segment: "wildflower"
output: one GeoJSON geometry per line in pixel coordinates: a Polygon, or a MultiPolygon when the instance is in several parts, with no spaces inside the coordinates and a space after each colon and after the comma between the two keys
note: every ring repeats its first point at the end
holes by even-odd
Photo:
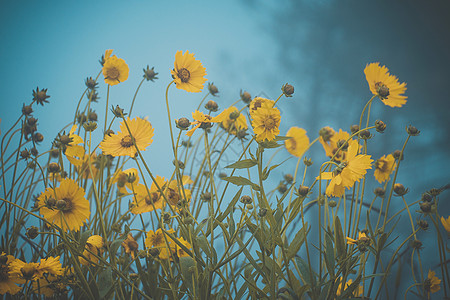
{"type": "Polygon", "coordinates": [[[237,135],[239,131],[246,130],[248,129],[247,122],[245,117],[243,114],[239,113],[239,111],[236,107],[232,106],[231,106],[214,118],[215,121],[220,122],[222,126],[225,130],[231,134],[236,135],[237,135]]]}
{"type": "MultiPolygon", "coordinates": [[[[182,248],[177,244],[176,245],[176,253],[179,258],[184,257],[189,257],[189,254],[182,248]]],[[[177,240],[188,249],[192,251],[192,247],[190,243],[183,238],[181,237],[177,240]]]]}
{"type": "Polygon", "coordinates": [[[137,184],[139,180],[138,173],[137,169],[133,168],[131,168],[123,171],[119,168],[112,177],[112,184],[116,183],[117,185],[118,192],[121,194],[128,194],[128,192],[127,188],[131,191],[133,190],[133,186],[137,186],[137,184]],[[134,177],[134,184],[129,182],[128,179],[130,177],[134,177]]]}
{"type": "Polygon", "coordinates": [[[43,103],[48,103],[47,99],[51,97],[50,96],[46,94],[48,89],[43,89],[39,90],[38,86],[35,91],[34,89],[33,92],[33,101],[36,101],[38,105],[39,104],[43,106],[45,104],[43,103]]]}
{"type": "MultiPolygon", "coordinates": [[[[159,251],[158,255],[160,259],[169,259],[173,255],[176,250],[176,248],[171,240],[169,236],[164,237],[164,232],[163,234],[161,227],[155,232],[151,230],[147,232],[147,237],[145,240],[145,247],[152,249],[158,249],[159,251]],[[167,238],[167,243],[166,241],[167,238]]],[[[175,233],[174,229],[170,229],[166,231],[171,234],[175,233]]]]}
{"type": "Polygon", "coordinates": [[[192,114],[194,121],[190,124],[195,126],[189,130],[186,134],[188,136],[192,136],[196,129],[200,128],[207,129],[211,127],[212,127],[213,118],[212,117],[197,110],[192,114]]]}
{"type": "Polygon", "coordinates": [[[254,111],[251,115],[252,119],[252,125],[254,132],[256,135],[256,141],[261,142],[266,140],[271,142],[280,132],[279,128],[281,119],[280,115],[280,111],[274,107],[268,108],[264,107],[260,107],[254,111]]]}
{"type": "Polygon", "coordinates": [[[433,293],[434,293],[440,290],[440,286],[441,280],[436,277],[434,271],[429,270],[428,275],[423,284],[425,290],[428,294],[429,297],[430,292],[433,293]]]}
{"type": "Polygon", "coordinates": [[[448,233],[450,233],[450,215],[446,220],[442,215],[440,219],[442,224],[447,232],[448,233]]]}
{"type": "Polygon", "coordinates": [[[392,107],[400,107],[406,103],[407,96],[402,95],[406,90],[406,83],[402,83],[400,84],[396,76],[389,74],[388,68],[384,66],[380,66],[379,63],[371,63],[365,66],[364,72],[372,94],[378,96],[381,101],[386,105],[392,107]]]}
{"type": "MultiPolygon", "coordinates": [[[[339,284],[336,292],[336,296],[339,296],[344,293],[344,292],[353,282],[352,278],[351,280],[350,278],[343,286],[343,282],[339,282],[341,281],[341,278],[338,278],[339,284]]],[[[352,294],[357,297],[362,296],[363,294],[363,286],[359,284],[358,288],[355,289],[352,294]]]]}
{"type": "MultiPolygon", "coordinates": [[[[177,180],[172,180],[168,185],[166,191],[165,189],[166,198],[170,205],[174,206],[178,206],[177,205],[181,199],[186,199],[184,200],[189,201],[191,197],[191,192],[189,189],[183,188],[179,186],[177,180]],[[181,189],[181,193],[180,195],[180,191],[181,189]]],[[[192,179],[189,176],[185,175],[181,179],[183,187],[185,185],[191,184],[193,183],[192,179]]]]}
{"type": "Polygon", "coordinates": [[[104,76],[105,83],[106,83],[112,86],[125,81],[128,79],[129,72],[129,68],[125,61],[121,58],[117,58],[115,54],[113,56],[106,58],[104,63],[102,71],[104,76]]]}
{"type": "Polygon", "coordinates": [[[346,237],[347,241],[347,244],[352,245],[354,244],[358,246],[358,249],[362,252],[366,251],[368,246],[370,245],[370,238],[368,237],[367,236],[365,232],[360,231],[358,234],[358,236],[357,240],[353,239],[349,237],[346,237]]]}
{"type": "Polygon", "coordinates": [[[25,280],[33,280],[39,278],[44,278],[44,274],[51,274],[56,276],[58,275],[62,275],[64,271],[61,264],[59,255],[56,257],[49,257],[45,259],[41,259],[39,263],[26,263],[22,261],[17,259],[12,262],[10,266],[12,275],[25,280]]]}
{"type": "Polygon", "coordinates": [[[113,51],[113,49],[108,49],[106,50],[104,56],[103,54],[100,61],[99,61],[102,66],[104,66],[104,65],[106,61],[111,55],[113,51]]]}
{"type": "Polygon", "coordinates": [[[145,185],[140,185],[136,186],[135,191],[135,205],[131,211],[134,214],[141,214],[145,212],[149,212],[158,209],[162,209],[165,205],[163,197],[156,184],[157,183],[159,187],[163,192],[165,184],[166,186],[166,181],[164,177],[156,176],[155,181],[157,182],[153,182],[149,190],[147,188],[145,185]]]}
{"type": "Polygon", "coordinates": [[[199,92],[203,89],[203,85],[207,79],[203,77],[206,75],[206,69],[202,65],[200,61],[194,58],[194,54],[187,51],[183,54],[182,51],[177,51],[175,57],[174,68],[171,72],[173,78],[177,88],[182,89],[188,92],[199,92]]]}
{"type": "Polygon", "coordinates": [[[103,239],[101,236],[97,235],[93,235],[88,238],[86,242],[85,249],[83,252],[83,257],[79,256],[79,262],[84,265],[88,265],[91,263],[98,263],[98,259],[97,256],[101,256],[103,252],[103,248],[104,244],[103,239]],[[84,259],[85,256],[88,260],[84,259]]]}
{"type": "Polygon", "coordinates": [[[406,130],[407,130],[407,133],[411,136],[416,136],[420,134],[420,131],[415,127],[411,125],[409,125],[406,130]]]}
{"type": "Polygon", "coordinates": [[[396,168],[396,164],[395,159],[392,154],[390,154],[386,156],[384,155],[379,159],[375,162],[375,169],[374,174],[375,178],[379,183],[383,183],[385,181],[390,179],[390,176],[395,169],[396,168]]]}
{"type": "Polygon", "coordinates": [[[398,196],[402,196],[406,194],[407,193],[409,189],[406,189],[402,184],[398,183],[397,183],[395,184],[394,185],[394,191],[398,196]]]}
{"type": "Polygon", "coordinates": [[[218,106],[217,102],[213,101],[214,100],[209,100],[205,105],[204,107],[211,112],[216,112],[218,110],[218,106]]]}
{"type": "Polygon", "coordinates": [[[186,118],[183,117],[177,120],[175,120],[176,126],[178,128],[182,130],[187,130],[190,125],[191,125],[190,121],[186,118]]]}
{"type": "Polygon", "coordinates": [[[154,67],[151,68],[151,70],[147,64],[147,68],[142,70],[144,71],[144,73],[143,77],[148,81],[152,81],[152,82],[157,79],[159,78],[155,76],[159,74],[154,71],[154,67]]]}
{"type": "Polygon", "coordinates": [[[127,237],[122,244],[121,244],[124,249],[125,253],[130,254],[133,260],[135,257],[136,253],[138,249],[138,244],[131,234],[129,233],[127,237]]]}
{"type": "Polygon", "coordinates": [[[288,137],[292,137],[289,139],[285,140],[285,146],[289,153],[296,157],[301,157],[306,151],[309,146],[309,142],[310,142],[308,137],[306,134],[306,130],[303,129],[298,127],[291,127],[288,131],[286,135],[288,137]]]}
{"type": "Polygon", "coordinates": [[[90,206],[89,201],[84,198],[84,189],[77,184],[74,180],[66,178],[67,179],[62,180],[59,187],[53,188],[47,188],[38,198],[40,209],[40,213],[50,222],[62,228],[64,231],[69,230],[73,230],[78,231],[83,224],[90,217],[90,206]],[[46,200],[54,197],[56,204],[50,207],[46,206],[46,200]],[[59,206],[57,209],[56,205],[59,201],[59,206]]]}
{"type": "Polygon", "coordinates": [[[16,260],[13,256],[4,254],[3,251],[0,256],[0,295],[3,295],[7,293],[14,295],[18,293],[22,288],[16,285],[25,282],[15,275],[10,273],[11,269],[11,264],[16,260]]]}
{"type": "Polygon", "coordinates": [[[128,125],[130,134],[123,120],[120,125],[120,131],[116,134],[110,136],[106,135],[100,145],[100,149],[102,149],[104,154],[108,154],[112,156],[126,156],[135,157],[136,153],[136,147],[141,151],[145,151],[145,148],[151,144],[153,140],[154,130],[150,122],[146,120],[137,117],[131,120],[128,116],[126,120],[128,125]]]}
{"type": "Polygon", "coordinates": [[[260,108],[271,108],[274,106],[275,102],[275,101],[260,97],[256,97],[250,102],[249,109],[250,115],[251,115],[253,119],[253,114],[260,108]]]}
{"type": "Polygon", "coordinates": [[[319,141],[322,145],[325,151],[327,157],[334,157],[334,161],[345,161],[347,155],[348,143],[344,143],[351,137],[349,133],[340,129],[337,133],[330,127],[323,127],[319,132],[320,138],[319,136],[319,141]],[[338,152],[342,145],[344,147],[338,152]]]}
{"type": "Polygon", "coordinates": [[[85,81],[85,84],[87,88],[91,90],[95,90],[97,87],[98,83],[91,77],[87,77],[85,81]]]}
{"type": "Polygon", "coordinates": [[[240,94],[241,99],[244,103],[248,103],[247,104],[251,102],[251,95],[250,93],[246,91],[242,92],[242,91],[241,89],[240,94]]]}
{"type": "Polygon", "coordinates": [[[346,161],[342,162],[333,172],[323,172],[320,179],[327,180],[331,180],[326,190],[326,195],[340,197],[344,194],[346,188],[352,187],[354,183],[359,181],[366,173],[366,170],[371,168],[371,164],[373,161],[370,155],[357,155],[359,147],[357,140],[350,140],[349,144],[346,161]]]}

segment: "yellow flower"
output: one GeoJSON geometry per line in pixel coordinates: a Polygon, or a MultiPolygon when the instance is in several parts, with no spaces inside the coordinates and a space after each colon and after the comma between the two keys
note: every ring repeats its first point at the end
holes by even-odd
{"type": "MultiPolygon", "coordinates": [[[[151,230],[147,232],[147,237],[145,241],[145,246],[148,248],[155,248],[159,250],[159,259],[168,259],[172,257],[175,253],[176,248],[173,242],[169,236],[164,237],[164,233],[162,231],[160,227],[156,232],[151,230]],[[166,241],[167,238],[167,243],[166,241]]],[[[175,232],[172,228],[166,231],[171,234],[174,234],[175,232]]]]}
{"type": "Polygon", "coordinates": [[[26,263],[18,259],[13,261],[10,266],[11,270],[11,274],[17,278],[25,280],[34,280],[40,278],[44,278],[44,274],[58,275],[62,275],[64,271],[60,262],[60,256],[56,257],[50,257],[45,259],[41,259],[40,263],[26,263]]]}
{"type": "Polygon", "coordinates": [[[5,253],[1,253],[1,257],[7,261],[3,264],[0,264],[0,295],[3,295],[7,293],[14,295],[18,293],[22,288],[16,285],[18,284],[26,282],[21,279],[15,274],[11,274],[11,264],[16,260],[20,261],[19,259],[15,259],[12,255],[6,255],[5,253]]]}
{"type": "Polygon", "coordinates": [[[432,293],[434,293],[440,290],[440,286],[441,280],[436,277],[434,271],[429,270],[428,275],[426,280],[425,278],[424,287],[425,291],[427,291],[429,296],[430,291],[432,293]]]}
{"type": "Polygon", "coordinates": [[[86,242],[85,249],[83,252],[83,256],[87,258],[89,260],[87,260],[80,256],[79,258],[79,262],[84,265],[88,265],[91,263],[98,263],[98,258],[95,256],[101,256],[103,252],[103,248],[104,244],[103,239],[101,236],[97,235],[93,235],[88,238],[86,242]]]}
{"type": "Polygon", "coordinates": [[[58,257],[49,257],[45,259],[41,259],[38,266],[37,271],[37,276],[43,279],[44,275],[44,274],[61,275],[64,273],[64,269],[62,267],[60,260],[60,256],[56,256],[58,257]]]}
{"type": "Polygon", "coordinates": [[[207,79],[203,77],[206,75],[206,69],[202,65],[200,61],[194,58],[194,54],[187,51],[183,54],[182,51],[177,51],[175,57],[174,68],[171,72],[173,78],[177,88],[182,89],[188,92],[199,92],[203,89],[203,85],[207,79]]]}
{"type": "Polygon", "coordinates": [[[104,57],[105,62],[111,55],[113,51],[113,49],[107,49],[105,52],[104,57]]]}
{"type": "Polygon", "coordinates": [[[119,168],[114,174],[112,178],[111,184],[112,184],[116,183],[117,185],[118,192],[121,194],[128,194],[128,192],[127,188],[131,191],[134,189],[132,188],[137,186],[139,181],[138,171],[134,168],[131,168],[123,171],[119,168]],[[135,179],[133,183],[131,183],[127,180],[131,177],[134,177],[135,179]]]}
{"type": "Polygon", "coordinates": [[[291,127],[288,131],[286,135],[288,137],[292,137],[289,139],[285,140],[285,146],[289,153],[296,157],[302,157],[308,148],[310,142],[308,137],[306,134],[306,130],[303,129],[298,127],[291,127]]]}
{"type": "MultiPolygon", "coordinates": [[[[109,57],[105,57],[105,61],[102,71],[104,76],[105,83],[106,83],[112,86],[125,81],[128,79],[129,71],[129,67],[123,59],[119,58],[115,55],[109,57]]],[[[108,49],[106,53],[105,51],[105,56],[107,55],[108,49]]]]}
{"type": "Polygon", "coordinates": [[[388,68],[384,66],[380,66],[379,63],[369,63],[364,70],[365,75],[371,91],[373,95],[377,95],[384,104],[391,107],[400,107],[407,102],[407,96],[402,95],[406,90],[406,83],[402,83],[400,84],[396,76],[389,74],[388,68]]]}
{"type": "Polygon", "coordinates": [[[40,208],[40,213],[50,222],[60,227],[65,231],[70,230],[78,231],[90,216],[90,206],[89,201],[85,199],[84,195],[85,195],[84,189],[78,186],[78,185],[74,180],[66,178],[67,179],[62,180],[59,187],[53,188],[47,188],[38,198],[38,204],[40,208]],[[51,199],[54,201],[49,201],[51,199]]]}
{"type": "Polygon", "coordinates": [[[232,106],[224,110],[224,111],[214,118],[213,117],[214,121],[221,122],[222,127],[228,132],[231,134],[236,135],[238,131],[248,129],[247,122],[245,116],[239,112],[239,111],[236,107],[232,106]]]}
{"type": "MultiPolygon", "coordinates": [[[[162,209],[165,204],[162,195],[158,190],[157,186],[154,181],[148,191],[147,187],[144,185],[140,185],[136,186],[135,191],[136,196],[135,197],[135,205],[131,211],[134,214],[141,214],[145,212],[149,212],[155,209],[162,209]]],[[[166,183],[165,177],[156,176],[155,180],[159,187],[163,190],[166,183]]]]}
{"type": "Polygon", "coordinates": [[[357,155],[359,147],[357,140],[351,140],[349,143],[346,161],[341,163],[333,172],[323,172],[321,175],[321,180],[331,180],[326,190],[326,195],[340,197],[344,194],[346,188],[350,188],[354,183],[359,181],[366,173],[366,170],[371,168],[371,164],[373,161],[370,155],[357,155]]]}
{"type": "Polygon", "coordinates": [[[121,122],[120,127],[120,131],[116,134],[106,135],[104,139],[100,144],[100,149],[102,149],[104,154],[108,154],[114,156],[126,156],[135,157],[136,153],[136,147],[133,145],[132,136],[139,151],[145,151],[148,146],[153,142],[152,138],[154,134],[154,130],[150,122],[146,120],[137,117],[131,120],[128,116],[126,120],[130,130],[131,137],[124,122],[121,122]]]}
{"type": "Polygon", "coordinates": [[[386,156],[384,155],[379,159],[375,162],[375,169],[374,174],[375,178],[379,183],[383,183],[385,181],[390,179],[390,176],[394,170],[395,170],[396,166],[395,160],[392,154],[390,154],[386,156]]]}
{"type": "Polygon", "coordinates": [[[447,232],[448,233],[450,233],[450,215],[446,220],[442,215],[440,219],[442,224],[447,232]]]}
{"type": "MultiPolygon", "coordinates": [[[[184,199],[188,202],[191,198],[191,191],[188,189],[179,186],[177,180],[172,180],[168,185],[166,190],[165,192],[166,198],[170,205],[171,205],[176,207],[181,198],[184,199]]],[[[189,176],[185,175],[182,178],[182,183],[183,187],[185,185],[192,184],[193,182],[189,176]]]]}
{"type": "Polygon", "coordinates": [[[266,140],[271,142],[280,132],[279,127],[281,118],[280,113],[278,109],[274,107],[272,108],[260,107],[251,115],[252,119],[252,125],[254,132],[256,135],[256,141],[259,142],[266,140]]]}
{"type": "Polygon", "coordinates": [[[356,240],[349,237],[346,237],[347,241],[347,244],[357,244],[362,241],[367,241],[369,239],[365,233],[363,232],[359,232],[358,235],[358,239],[356,240]]]}
{"type": "Polygon", "coordinates": [[[188,136],[192,136],[196,129],[201,128],[206,129],[212,127],[211,123],[213,119],[212,117],[197,110],[191,114],[194,120],[191,124],[191,125],[195,126],[189,130],[186,134],[188,136]]]}
{"type": "Polygon", "coordinates": [[[255,97],[251,102],[249,106],[249,111],[252,118],[253,118],[253,114],[260,108],[269,108],[269,109],[273,107],[275,103],[275,101],[260,97],[255,97]]]}
{"type": "MultiPolygon", "coordinates": [[[[176,252],[178,257],[189,257],[189,254],[182,249],[177,243],[176,246],[176,252]]],[[[179,242],[187,248],[192,251],[192,247],[190,243],[183,238],[181,236],[178,240],[179,242]]]]}
{"type": "MultiPolygon", "coordinates": [[[[352,279],[350,279],[346,282],[344,286],[343,285],[341,281],[340,283],[341,278],[339,278],[339,284],[336,292],[336,296],[340,296],[353,282],[352,279]]],[[[363,294],[363,287],[361,284],[359,287],[354,290],[352,294],[357,297],[362,296],[363,294]]]]}
{"type": "Polygon", "coordinates": [[[80,166],[78,166],[77,171],[81,176],[82,178],[87,179],[92,179],[91,172],[92,170],[92,175],[96,178],[99,171],[98,167],[97,169],[98,164],[97,159],[97,153],[93,152],[90,157],[90,164],[89,161],[89,155],[84,155],[81,160],[82,162],[80,166]]]}
{"type": "Polygon", "coordinates": [[[64,153],[69,161],[69,162],[75,166],[79,166],[83,163],[82,159],[85,154],[84,146],[78,145],[83,143],[83,139],[74,132],[77,130],[77,125],[73,125],[68,135],[71,141],[67,146],[64,152],[64,153]]]}
{"type": "Polygon", "coordinates": [[[130,254],[133,259],[135,258],[135,254],[138,249],[138,244],[131,234],[129,233],[127,237],[121,245],[123,246],[125,253],[130,254]]]}
{"type": "Polygon", "coordinates": [[[325,151],[326,155],[330,158],[334,156],[334,160],[339,162],[346,160],[347,148],[345,145],[338,153],[337,151],[342,145],[346,141],[350,138],[350,133],[346,132],[341,129],[336,133],[331,127],[325,127],[319,132],[323,134],[320,134],[319,141],[322,145],[325,151]]]}

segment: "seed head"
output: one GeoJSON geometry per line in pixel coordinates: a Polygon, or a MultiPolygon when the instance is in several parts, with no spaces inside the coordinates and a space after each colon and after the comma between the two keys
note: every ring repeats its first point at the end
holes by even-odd
{"type": "Polygon", "coordinates": [[[48,171],[51,173],[56,173],[60,171],[60,167],[58,163],[53,162],[48,165],[48,171]]]}
{"type": "Polygon", "coordinates": [[[420,134],[420,131],[415,127],[411,125],[409,125],[406,130],[407,130],[407,133],[411,136],[416,136],[420,134]]]}
{"type": "Polygon", "coordinates": [[[385,196],[385,190],[383,188],[379,187],[378,187],[374,190],[374,194],[379,197],[382,198],[385,196]]]}
{"type": "Polygon", "coordinates": [[[402,196],[406,194],[407,193],[409,189],[406,189],[402,184],[398,183],[397,183],[395,184],[394,185],[394,191],[398,196],[402,196]]]}
{"type": "Polygon", "coordinates": [[[145,68],[143,69],[144,73],[143,77],[148,81],[152,81],[152,82],[157,79],[159,78],[155,76],[159,74],[154,71],[154,67],[153,67],[150,69],[148,64],[145,70],[145,68]]]}
{"type": "Polygon", "coordinates": [[[251,102],[251,97],[250,93],[246,91],[242,92],[242,89],[240,92],[240,96],[242,101],[247,104],[251,102]]]}
{"type": "Polygon", "coordinates": [[[31,105],[25,106],[27,105],[23,104],[22,112],[24,115],[29,116],[33,111],[32,107],[31,105]]]}
{"type": "Polygon", "coordinates": [[[98,83],[91,77],[87,77],[85,81],[85,83],[86,87],[90,89],[91,90],[95,90],[97,87],[98,83]]]}
{"type": "Polygon", "coordinates": [[[45,104],[43,103],[48,103],[49,101],[45,100],[51,97],[45,93],[47,93],[47,89],[45,89],[39,90],[38,86],[35,91],[34,89],[32,94],[33,96],[33,100],[37,103],[43,106],[45,104]]]}
{"type": "Polygon", "coordinates": [[[354,134],[359,131],[360,127],[359,129],[359,125],[355,124],[353,125],[351,125],[350,129],[352,134],[354,134]]]}

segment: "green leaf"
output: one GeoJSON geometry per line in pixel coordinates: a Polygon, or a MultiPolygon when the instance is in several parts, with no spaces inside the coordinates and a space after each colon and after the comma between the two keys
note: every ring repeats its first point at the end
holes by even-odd
{"type": "Polygon", "coordinates": [[[260,142],[259,144],[261,147],[270,149],[271,148],[277,148],[283,146],[282,144],[278,144],[277,142],[273,140],[274,141],[268,141],[260,142]]]}
{"type": "Polygon", "coordinates": [[[198,290],[194,287],[194,282],[193,277],[195,273],[194,271],[195,265],[195,264],[194,260],[190,257],[181,257],[179,260],[182,274],[184,279],[183,281],[187,288],[193,293],[194,290],[198,290]]]}
{"type": "Polygon", "coordinates": [[[333,245],[332,240],[329,234],[325,234],[325,261],[328,272],[329,273],[331,278],[334,279],[335,259],[333,245]]]}
{"type": "Polygon", "coordinates": [[[335,240],[336,238],[335,242],[337,253],[338,258],[343,259],[346,255],[346,246],[343,234],[342,228],[339,217],[337,216],[336,216],[334,224],[335,240]]]}
{"type": "Polygon", "coordinates": [[[202,236],[199,236],[195,237],[196,242],[199,247],[203,250],[208,257],[211,257],[211,253],[208,241],[207,241],[206,237],[202,236]]]}
{"type": "Polygon", "coordinates": [[[302,259],[298,256],[296,256],[296,261],[300,271],[300,273],[304,281],[313,288],[314,288],[316,284],[315,281],[315,275],[313,274],[311,274],[309,265],[302,259]]]}
{"type": "Polygon", "coordinates": [[[227,166],[224,168],[242,169],[249,168],[254,166],[257,165],[257,161],[253,159],[246,159],[234,163],[227,166]]]}
{"type": "Polygon", "coordinates": [[[256,184],[252,182],[248,179],[241,176],[230,176],[232,177],[227,177],[221,178],[224,180],[239,186],[248,185],[250,185],[254,190],[259,191],[260,189],[260,187],[256,184]]]}
{"type": "Polygon", "coordinates": [[[274,140],[277,141],[282,141],[287,140],[292,138],[293,137],[281,136],[276,136],[274,140]]]}
{"type": "Polygon", "coordinates": [[[241,192],[242,194],[243,187],[241,187],[232,200],[229,204],[225,211],[218,216],[217,219],[217,220],[222,222],[234,209],[237,202],[240,198],[241,192]]]}
{"type": "Polygon", "coordinates": [[[115,256],[118,249],[127,237],[128,233],[124,233],[122,236],[112,242],[110,246],[110,254],[111,256],[115,256]]]}
{"type": "Polygon", "coordinates": [[[107,267],[107,268],[100,272],[98,276],[98,285],[99,295],[101,299],[104,299],[105,297],[113,287],[112,271],[111,267],[107,267]]]}
{"type": "Polygon", "coordinates": [[[304,242],[306,234],[305,233],[305,227],[306,227],[308,227],[308,223],[305,222],[305,226],[298,231],[294,238],[292,242],[289,246],[287,250],[287,259],[290,260],[297,254],[301,246],[304,242]]]}
{"type": "Polygon", "coordinates": [[[80,243],[80,248],[79,248],[81,252],[83,252],[88,238],[92,235],[93,230],[88,230],[84,232],[81,235],[79,243],[80,243]]]}

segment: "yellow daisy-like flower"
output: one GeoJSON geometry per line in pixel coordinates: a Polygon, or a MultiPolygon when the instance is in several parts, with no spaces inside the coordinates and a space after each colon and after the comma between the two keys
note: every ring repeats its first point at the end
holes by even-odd
{"type": "Polygon", "coordinates": [[[298,127],[291,127],[288,131],[286,135],[288,137],[292,137],[289,139],[285,140],[285,146],[289,153],[296,157],[302,157],[308,148],[310,142],[308,137],[306,134],[306,130],[303,129],[298,127]]]}
{"type": "MultiPolygon", "coordinates": [[[[341,278],[339,278],[339,283],[338,288],[336,292],[336,296],[339,296],[344,293],[344,292],[353,282],[352,278],[351,280],[350,278],[343,286],[343,282],[340,282],[341,278]]],[[[353,296],[354,296],[358,297],[363,295],[363,286],[361,285],[353,291],[353,296]]]]}
{"type": "Polygon", "coordinates": [[[111,183],[112,184],[116,183],[117,185],[117,189],[120,194],[128,194],[128,190],[132,191],[134,187],[138,186],[139,180],[138,172],[137,169],[133,168],[129,168],[129,169],[123,171],[119,168],[113,175],[111,183]],[[127,180],[130,178],[134,178],[134,181],[132,183],[127,180]]]}
{"type": "Polygon", "coordinates": [[[366,173],[366,170],[371,168],[372,160],[370,155],[358,155],[359,143],[355,140],[351,140],[349,143],[346,161],[341,163],[335,171],[331,172],[323,172],[321,176],[322,180],[331,180],[326,190],[326,194],[329,196],[342,197],[346,188],[350,188],[354,183],[359,181],[366,173]]]}
{"type": "Polygon", "coordinates": [[[145,151],[148,146],[153,142],[152,138],[154,134],[154,130],[150,122],[146,120],[137,117],[131,120],[130,120],[129,116],[126,120],[129,127],[131,135],[130,135],[124,122],[121,122],[120,127],[120,131],[116,134],[106,135],[104,139],[100,144],[100,149],[102,149],[104,154],[108,154],[114,156],[126,156],[135,157],[136,151],[132,138],[134,138],[135,143],[139,151],[145,151]]]}
{"type": "Polygon", "coordinates": [[[446,220],[442,215],[440,219],[442,224],[447,232],[448,233],[450,234],[450,215],[446,220]]]}
{"type": "Polygon", "coordinates": [[[45,259],[41,259],[38,266],[37,271],[37,276],[42,278],[43,276],[44,278],[44,274],[61,275],[64,273],[64,269],[62,267],[60,260],[60,256],[56,256],[58,257],[49,257],[45,259]]]}
{"type": "Polygon", "coordinates": [[[200,61],[195,59],[194,54],[187,51],[183,54],[182,51],[177,51],[175,57],[174,68],[171,72],[173,78],[177,88],[182,89],[188,92],[202,92],[203,86],[207,79],[203,77],[206,75],[206,69],[202,65],[200,61]]]}
{"type": "Polygon", "coordinates": [[[380,66],[379,63],[371,63],[365,66],[364,72],[371,91],[374,95],[378,96],[383,103],[388,106],[393,107],[400,107],[407,102],[407,96],[402,95],[406,90],[406,83],[399,83],[397,77],[389,74],[388,68],[384,66],[380,66]]]}
{"type": "Polygon", "coordinates": [[[133,259],[135,258],[135,255],[138,249],[138,244],[131,234],[129,233],[127,237],[122,244],[121,244],[124,249],[125,253],[130,254],[133,259]]]}
{"type": "Polygon", "coordinates": [[[162,195],[158,189],[157,184],[163,191],[167,182],[164,177],[156,176],[155,181],[156,179],[157,186],[154,181],[148,191],[147,187],[144,185],[140,185],[136,186],[135,191],[136,196],[135,197],[135,205],[131,211],[134,214],[141,214],[147,212],[153,211],[155,209],[162,209],[165,204],[164,199],[162,195]]]}
{"type": "MultiPolygon", "coordinates": [[[[151,230],[147,233],[147,237],[145,241],[146,248],[155,248],[159,250],[159,258],[164,260],[170,258],[175,254],[176,248],[173,242],[169,236],[165,237],[160,227],[156,232],[151,230]],[[167,243],[165,242],[167,237],[167,243]]],[[[172,229],[170,229],[166,232],[173,234],[176,232],[172,229]]]]}
{"type": "Polygon", "coordinates": [[[280,132],[279,127],[281,118],[279,110],[275,107],[271,108],[263,107],[259,108],[251,115],[252,119],[252,125],[254,132],[256,135],[256,141],[261,142],[266,140],[271,142],[280,132]]]}
{"type": "Polygon", "coordinates": [[[5,253],[1,253],[2,260],[4,259],[7,261],[3,264],[0,264],[0,295],[3,295],[7,293],[14,295],[18,293],[22,288],[17,285],[26,282],[21,279],[15,274],[11,274],[11,264],[16,260],[20,261],[19,259],[15,259],[12,255],[6,255],[5,253]]]}
{"type": "Polygon", "coordinates": [[[375,178],[379,183],[383,183],[385,181],[390,179],[390,176],[395,169],[396,167],[395,159],[392,154],[390,154],[386,156],[384,155],[379,159],[375,162],[375,169],[374,174],[375,178]]]}
{"type": "Polygon", "coordinates": [[[56,257],[50,257],[42,260],[38,263],[30,262],[32,263],[26,263],[18,259],[14,260],[10,265],[10,274],[14,277],[25,280],[34,280],[40,278],[44,278],[44,274],[58,275],[62,275],[64,271],[60,262],[60,256],[56,257]]]}
{"type": "Polygon", "coordinates": [[[334,156],[334,160],[339,162],[346,160],[347,148],[345,145],[339,152],[337,152],[340,147],[350,138],[350,134],[347,132],[340,129],[337,133],[330,127],[323,127],[319,133],[320,134],[319,141],[322,145],[325,151],[326,155],[330,158],[334,156]]]}
{"type": "Polygon", "coordinates": [[[425,291],[427,291],[429,296],[430,292],[433,293],[434,293],[440,290],[440,286],[441,280],[435,276],[435,272],[430,270],[429,270],[427,278],[425,279],[424,286],[425,291]]]}
{"type": "MultiPolygon", "coordinates": [[[[189,254],[182,249],[178,244],[174,244],[176,245],[176,252],[178,257],[189,257],[189,254]]],[[[183,238],[181,236],[178,240],[179,242],[187,248],[192,251],[192,247],[190,243],[183,238]]]]}
{"type": "Polygon", "coordinates": [[[192,136],[196,129],[201,128],[206,129],[212,127],[211,123],[213,119],[212,117],[197,110],[191,114],[194,120],[194,121],[190,123],[194,126],[185,134],[188,136],[192,136]]]}
{"type": "Polygon", "coordinates": [[[97,167],[98,164],[96,163],[97,159],[97,153],[93,152],[90,157],[90,164],[89,161],[89,155],[85,155],[82,157],[82,161],[81,165],[77,168],[77,172],[82,175],[81,176],[82,178],[87,179],[92,179],[91,175],[95,176],[93,177],[96,178],[99,171],[97,167]],[[92,174],[91,173],[92,170],[92,174]]]}
{"type": "Polygon", "coordinates": [[[255,97],[251,102],[249,105],[249,112],[252,118],[253,118],[253,114],[260,108],[267,108],[269,109],[273,107],[275,103],[275,101],[260,97],[255,97]]]}
{"type": "Polygon", "coordinates": [[[65,231],[70,230],[78,231],[90,216],[90,206],[89,201],[85,199],[84,195],[85,195],[84,189],[78,186],[78,185],[74,180],[66,178],[67,179],[62,180],[59,187],[53,188],[47,188],[38,198],[38,204],[40,208],[40,213],[50,222],[60,227],[65,231]]]}
{"type": "MultiPolygon", "coordinates": [[[[129,73],[129,67],[123,59],[119,58],[115,55],[105,58],[105,62],[102,70],[104,77],[105,83],[106,83],[112,86],[118,84],[127,80],[129,73]]],[[[105,53],[105,57],[106,55],[108,53],[105,53]]]]}
{"type": "Polygon", "coordinates": [[[79,262],[84,265],[88,265],[91,263],[98,263],[98,259],[95,255],[100,256],[103,254],[103,248],[104,244],[103,239],[101,236],[97,235],[93,235],[88,238],[86,242],[85,249],[83,252],[83,256],[87,258],[89,260],[87,260],[80,256],[79,258],[79,262]]]}
{"type": "MultiPolygon", "coordinates": [[[[175,206],[176,208],[176,206],[180,200],[184,198],[187,202],[191,199],[191,191],[188,189],[181,187],[178,186],[178,184],[177,180],[172,180],[168,185],[165,191],[166,198],[170,205],[175,206]],[[184,189],[184,194],[183,192],[184,189]]],[[[192,180],[189,176],[185,175],[182,178],[182,186],[186,185],[191,184],[194,182],[192,180]]]]}
{"type": "Polygon", "coordinates": [[[214,121],[221,122],[222,127],[228,132],[231,134],[236,135],[238,131],[248,129],[247,122],[245,116],[239,112],[239,110],[235,107],[233,106],[226,109],[216,117],[212,119],[214,119],[214,121]]]}

